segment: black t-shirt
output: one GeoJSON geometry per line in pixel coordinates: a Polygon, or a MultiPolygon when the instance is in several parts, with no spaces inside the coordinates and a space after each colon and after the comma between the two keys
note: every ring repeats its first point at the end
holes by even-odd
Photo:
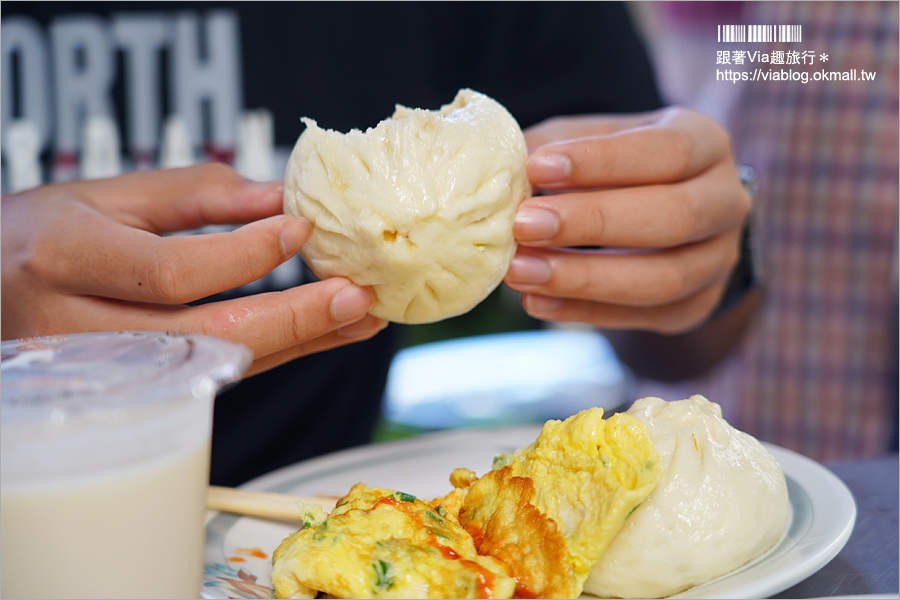
{"type": "MultiPolygon", "coordinates": [[[[3,2],[3,22],[14,15],[26,15],[46,31],[64,15],[99,15],[105,20],[121,14],[176,14],[192,11],[200,15],[223,8],[237,17],[243,107],[267,107],[274,115],[276,144],[291,147],[301,131],[300,116],[315,118],[321,126],[341,130],[372,127],[392,113],[395,104],[433,109],[451,101],[460,88],[469,87],[497,99],[525,128],[552,116],[602,112],[635,112],[656,109],[661,104],[648,59],[623,4],[606,2],[324,3],[301,2],[177,3],[3,2]]],[[[242,382],[219,396],[215,410],[212,479],[215,484],[235,485],[283,465],[368,441],[379,409],[388,366],[398,344],[398,329],[393,325],[371,340],[302,358],[242,382]]],[[[119,59],[113,89],[117,118],[126,132],[130,125],[125,113],[127,68],[119,59]]]]}

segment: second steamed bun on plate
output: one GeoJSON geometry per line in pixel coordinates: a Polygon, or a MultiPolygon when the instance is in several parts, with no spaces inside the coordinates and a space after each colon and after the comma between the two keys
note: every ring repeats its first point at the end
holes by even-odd
{"type": "Polygon", "coordinates": [[[524,168],[528,150],[518,123],[500,103],[480,93],[463,88],[452,102],[434,111],[397,106],[393,116],[364,132],[354,129],[345,134],[320,128],[314,120],[303,118],[307,128],[299,138],[289,160],[285,177],[284,212],[302,216],[314,224],[312,234],[300,253],[317,278],[344,276],[360,286],[372,286],[377,297],[370,313],[389,321],[408,323],[433,322],[467,312],[490,294],[503,279],[516,249],[512,229],[516,206],[531,191],[524,168]]]}
{"type": "Polygon", "coordinates": [[[639,598],[657,598],[669,596],[731,572],[763,554],[774,546],[783,534],[790,512],[786,481],[780,465],[762,444],[752,436],[733,427],[722,416],[721,407],[699,394],[671,403],[652,397],[636,401],[626,413],[645,424],[663,466],[663,476],[651,495],[635,510],[592,571],[585,584],[585,591],[598,597],[639,598]]]}

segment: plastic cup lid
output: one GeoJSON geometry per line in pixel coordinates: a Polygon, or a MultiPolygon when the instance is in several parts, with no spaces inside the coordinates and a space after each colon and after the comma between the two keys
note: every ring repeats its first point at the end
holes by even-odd
{"type": "Polygon", "coordinates": [[[0,389],[3,405],[3,426],[46,419],[49,415],[63,411],[70,417],[80,413],[133,408],[182,399],[187,396],[212,398],[221,387],[239,379],[252,362],[252,353],[244,346],[209,336],[163,332],[104,332],[30,338],[7,341],[0,343],[0,389]]]}

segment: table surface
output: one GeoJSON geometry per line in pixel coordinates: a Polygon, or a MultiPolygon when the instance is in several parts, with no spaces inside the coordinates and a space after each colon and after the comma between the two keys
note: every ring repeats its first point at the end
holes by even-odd
{"type": "Polygon", "coordinates": [[[851,491],[857,504],[857,520],[853,531],[846,545],[836,557],[818,572],[773,598],[815,598],[833,596],[878,595],[897,595],[900,588],[898,581],[898,549],[900,545],[898,538],[898,471],[898,456],[896,454],[883,457],[826,463],[827,467],[845,482],[851,491]]]}

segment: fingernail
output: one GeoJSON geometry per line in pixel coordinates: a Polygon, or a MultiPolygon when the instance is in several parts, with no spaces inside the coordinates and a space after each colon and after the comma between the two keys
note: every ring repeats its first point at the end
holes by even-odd
{"type": "Polygon", "coordinates": [[[331,303],[331,310],[332,316],[336,322],[343,322],[359,318],[365,315],[371,307],[372,300],[369,294],[364,290],[358,287],[352,285],[344,288],[337,292],[331,303]]]}
{"type": "Polygon", "coordinates": [[[546,283],[550,278],[551,273],[549,264],[543,259],[533,256],[516,256],[511,263],[506,278],[512,282],[526,284],[539,284],[546,283]]]}
{"type": "Polygon", "coordinates": [[[284,186],[284,182],[279,180],[273,181],[254,181],[250,184],[252,185],[262,192],[278,193],[283,194],[284,186]]]}
{"type": "Polygon", "coordinates": [[[338,333],[341,337],[354,338],[382,330],[389,324],[385,320],[372,317],[371,319],[365,318],[357,322],[338,329],[338,333]]]}
{"type": "Polygon", "coordinates": [[[287,257],[291,257],[299,251],[309,235],[310,228],[308,223],[304,219],[292,218],[283,226],[280,235],[280,241],[283,253],[287,257]]]}
{"type": "Polygon", "coordinates": [[[530,294],[524,295],[524,300],[526,311],[531,314],[538,315],[550,314],[556,312],[562,305],[563,301],[559,298],[530,294]]]}
{"type": "Polygon", "coordinates": [[[515,216],[514,227],[514,232],[517,239],[521,241],[534,241],[550,239],[558,232],[560,225],[559,219],[555,212],[541,208],[530,208],[524,207],[519,209],[515,216]]]}
{"type": "Polygon", "coordinates": [[[563,182],[568,179],[572,171],[572,164],[570,158],[566,155],[554,153],[532,155],[527,162],[527,172],[530,180],[534,183],[542,184],[563,182]]]}

